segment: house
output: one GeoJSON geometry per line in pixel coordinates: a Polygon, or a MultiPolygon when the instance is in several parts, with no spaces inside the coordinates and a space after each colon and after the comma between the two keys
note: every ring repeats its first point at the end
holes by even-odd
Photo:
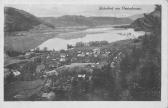
{"type": "Polygon", "coordinates": [[[104,65],[102,66],[108,65],[108,63],[105,59],[105,61],[100,62],[100,65],[104,65]]]}
{"type": "Polygon", "coordinates": [[[42,75],[41,78],[47,78],[47,75],[42,75]]]}
{"type": "Polygon", "coordinates": [[[98,57],[98,54],[94,54],[94,57],[98,57]]]}
{"type": "Polygon", "coordinates": [[[90,59],[89,58],[85,58],[85,62],[88,63],[90,62],[90,59]]]}
{"type": "Polygon", "coordinates": [[[115,67],[115,62],[111,62],[110,67],[113,68],[115,67]]]}
{"type": "Polygon", "coordinates": [[[55,93],[51,91],[52,92],[47,93],[43,93],[41,97],[46,99],[49,100],[54,100],[55,96],[55,93]]]}
{"type": "Polygon", "coordinates": [[[71,62],[75,62],[77,59],[78,58],[72,57],[71,60],[71,62]]]}
{"type": "Polygon", "coordinates": [[[95,48],[94,50],[93,48],[93,53],[96,54],[98,54],[99,56],[100,52],[100,49],[99,48],[95,48]]]}
{"type": "Polygon", "coordinates": [[[49,59],[51,57],[49,55],[45,58],[49,59]]]}
{"type": "Polygon", "coordinates": [[[113,58],[113,61],[115,61],[119,58],[117,56],[113,58]]]}
{"type": "Polygon", "coordinates": [[[45,72],[46,75],[49,76],[54,76],[52,75],[58,76],[59,74],[56,70],[52,70],[52,71],[45,72]]]}
{"type": "Polygon", "coordinates": [[[120,56],[122,53],[123,52],[119,52],[118,55],[120,56]]]}
{"type": "Polygon", "coordinates": [[[78,50],[80,51],[77,51],[78,55],[79,54],[83,51],[78,50]]]}
{"type": "Polygon", "coordinates": [[[65,57],[66,59],[66,54],[62,53],[61,55],[60,53],[60,60],[58,61],[62,62],[65,62],[66,61],[65,57]]]}
{"type": "Polygon", "coordinates": [[[88,79],[90,82],[92,80],[92,76],[89,76],[88,79]]]}
{"type": "Polygon", "coordinates": [[[39,64],[41,65],[37,65],[36,70],[37,73],[40,73],[44,71],[45,69],[45,65],[43,64],[39,64]]]}
{"type": "Polygon", "coordinates": [[[34,49],[30,49],[31,52],[34,52],[36,50],[34,49]]]}
{"type": "Polygon", "coordinates": [[[20,94],[18,94],[12,97],[15,98],[17,100],[22,100],[28,97],[25,97],[27,96],[20,94]]]}
{"type": "Polygon", "coordinates": [[[106,54],[108,55],[112,52],[109,51],[107,51],[106,54]]]}
{"type": "Polygon", "coordinates": [[[78,78],[85,78],[87,76],[84,74],[78,74],[78,78]]]}
{"type": "Polygon", "coordinates": [[[61,62],[65,62],[66,61],[65,58],[60,58],[59,62],[60,61],[61,62]]]}
{"type": "Polygon", "coordinates": [[[98,48],[97,48],[93,49],[93,51],[94,57],[98,57],[98,56],[100,53],[100,49],[98,48]]]}
{"type": "Polygon", "coordinates": [[[13,75],[16,77],[20,75],[22,73],[16,70],[12,70],[13,75]]]}
{"type": "Polygon", "coordinates": [[[29,58],[33,55],[31,54],[34,54],[34,52],[26,52],[24,56],[27,60],[29,58]]]}
{"type": "Polygon", "coordinates": [[[91,66],[92,68],[97,67],[93,64],[91,64],[91,66]]]}
{"type": "Polygon", "coordinates": [[[79,54],[76,56],[81,57],[85,57],[85,54],[81,53],[83,54],[79,54]]]}
{"type": "Polygon", "coordinates": [[[57,68],[59,66],[59,62],[56,62],[52,63],[48,65],[50,69],[51,68],[57,68]]]}
{"type": "Polygon", "coordinates": [[[151,35],[151,32],[145,32],[145,35],[151,35]]]}
{"type": "Polygon", "coordinates": [[[86,52],[86,55],[90,55],[90,52],[86,52]]]}
{"type": "Polygon", "coordinates": [[[61,58],[65,58],[66,56],[67,55],[63,53],[61,54],[60,55],[61,58]]]}
{"type": "Polygon", "coordinates": [[[53,59],[51,60],[56,61],[58,59],[53,59]]]}
{"type": "Polygon", "coordinates": [[[109,55],[105,54],[100,55],[105,58],[108,57],[108,56],[109,55]]]}
{"type": "Polygon", "coordinates": [[[26,34],[22,33],[18,33],[15,35],[20,36],[24,36],[26,34]]]}

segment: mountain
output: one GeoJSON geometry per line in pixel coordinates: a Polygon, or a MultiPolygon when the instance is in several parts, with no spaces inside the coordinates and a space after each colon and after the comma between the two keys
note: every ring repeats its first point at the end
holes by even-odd
{"type": "Polygon", "coordinates": [[[8,32],[21,31],[25,31],[30,29],[34,27],[35,26],[40,25],[38,24],[43,24],[51,27],[52,25],[45,22],[41,21],[42,20],[33,15],[29,13],[22,10],[17,9],[12,7],[5,7],[4,11],[5,21],[4,28],[5,30],[3,31],[8,32]]]}
{"type": "Polygon", "coordinates": [[[51,28],[57,27],[74,26],[92,26],[109,25],[124,24],[128,24],[132,23],[132,20],[129,18],[124,18],[106,17],[87,17],[79,15],[65,15],[57,18],[53,17],[46,17],[40,18],[35,16],[30,13],[27,12],[23,10],[18,9],[11,7],[5,7],[4,12],[5,19],[4,30],[6,32],[24,31],[26,31],[30,29],[34,28],[34,26],[41,25],[41,24],[51,28]]]}
{"type": "Polygon", "coordinates": [[[46,22],[51,23],[55,25],[56,27],[63,26],[93,26],[94,24],[91,19],[89,19],[84,16],[69,15],[67,15],[60,17],[56,18],[52,17],[47,17],[41,18],[46,22]]]}
{"type": "Polygon", "coordinates": [[[128,24],[132,23],[132,20],[130,18],[126,17],[122,18],[112,17],[88,17],[93,20],[93,22],[97,25],[117,25],[124,24],[128,24]]]}
{"type": "Polygon", "coordinates": [[[161,10],[160,6],[156,6],[156,9],[152,12],[148,14],[144,14],[144,17],[136,19],[136,20],[129,26],[135,29],[136,30],[150,31],[154,31],[156,32],[158,31],[159,33],[161,26],[161,19],[160,21],[161,17],[161,10]]]}
{"type": "Polygon", "coordinates": [[[108,17],[89,17],[74,15],[64,15],[66,16],[57,17],[59,18],[51,17],[45,17],[41,18],[42,20],[46,22],[51,23],[57,27],[62,26],[93,26],[108,25],[124,24],[128,24],[132,23],[132,20],[129,18],[124,18],[108,17]]]}
{"type": "Polygon", "coordinates": [[[135,20],[139,18],[145,17],[144,16],[144,14],[135,14],[137,15],[133,15],[129,17],[130,19],[135,20]]]}

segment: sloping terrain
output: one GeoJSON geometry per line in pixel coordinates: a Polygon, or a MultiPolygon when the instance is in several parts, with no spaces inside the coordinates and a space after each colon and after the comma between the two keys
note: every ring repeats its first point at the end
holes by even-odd
{"type": "MultiPolygon", "coordinates": [[[[131,27],[141,31],[146,31],[146,34],[138,39],[138,40],[141,44],[142,45],[135,46],[131,49],[132,51],[131,53],[127,53],[125,57],[121,60],[119,71],[120,71],[118,79],[116,77],[116,85],[120,85],[120,87],[116,87],[121,90],[116,91],[123,96],[121,96],[121,100],[141,100],[148,100],[146,101],[152,100],[157,101],[161,99],[161,6],[157,5],[154,11],[148,14],[144,14],[144,17],[136,20],[131,24],[131,27]]],[[[117,70],[115,70],[116,72],[117,74],[117,70]]]]}
{"type": "Polygon", "coordinates": [[[161,16],[161,12],[160,9],[161,11],[160,7],[158,7],[155,9],[156,10],[148,14],[144,14],[144,16],[145,17],[139,18],[132,23],[131,26],[133,28],[136,30],[151,31],[160,30],[161,26],[160,28],[161,23],[161,19],[160,21],[161,16]]]}
{"type": "Polygon", "coordinates": [[[33,27],[34,26],[41,24],[41,22],[38,18],[33,15],[22,10],[17,9],[10,7],[5,7],[5,31],[11,32],[14,31],[22,31],[27,30],[33,27]]]}
{"type": "Polygon", "coordinates": [[[5,18],[4,31],[7,32],[23,31],[26,31],[40,24],[42,24],[46,25],[50,27],[52,27],[52,25],[42,21],[40,19],[33,15],[29,13],[22,10],[17,9],[12,7],[5,7],[4,12],[5,16],[4,20],[5,18]]]}

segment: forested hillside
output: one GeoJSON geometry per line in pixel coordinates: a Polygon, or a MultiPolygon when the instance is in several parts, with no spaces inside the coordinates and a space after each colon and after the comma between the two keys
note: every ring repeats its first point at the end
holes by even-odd
{"type": "Polygon", "coordinates": [[[40,19],[33,15],[29,13],[22,10],[17,9],[12,7],[5,7],[4,12],[5,16],[4,20],[5,18],[4,31],[7,32],[23,31],[26,31],[34,27],[35,26],[40,25],[38,24],[43,24],[49,26],[49,27],[53,27],[52,25],[42,21],[40,19]]]}
{"type": "Polygon", "coordinates": [[[156,7],[154,11],[149,14],[144,14],[144,17],[136,20],[131,25],[131,27],[135,28],[137,30],[142,30],[148,32],[137,40],[141,42],[141,45],[136,45],[132,48],[132,52],[127,54],[126,55],[123,59],[120,64],[120,68],[119,79],[117,80],[117,84],[122,85],[116,89],[121,92],[119,93],[125,95],[125,94],[129,95],[124,99],[129,100],[156,100],[160,100],[161,84],[161,6],[156,5],[156,7]]]}

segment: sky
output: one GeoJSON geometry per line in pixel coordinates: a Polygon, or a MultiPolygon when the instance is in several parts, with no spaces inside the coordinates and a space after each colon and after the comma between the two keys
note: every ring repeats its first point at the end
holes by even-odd
{"type": "Polygon", "coordinates": [[[118,5],[96,4],[60,4],[6,4],[5,6],[13,7],[15,8],[24,10],[36,16],[41,17],[57,17],[65,15],[75,15],[92,16],[103,16],[120,17],[126,17],[138,14],[149,13],[154,10],[155,5],[118,5]],[[128,9],[126,10],[121,7],[131,8],[133,9],[128,9]],[[103,9],[101,10],[98,8],[103,7],[103,9]],[[116,10],[116,8],[120,9],[121,10],[116,10]]]}

